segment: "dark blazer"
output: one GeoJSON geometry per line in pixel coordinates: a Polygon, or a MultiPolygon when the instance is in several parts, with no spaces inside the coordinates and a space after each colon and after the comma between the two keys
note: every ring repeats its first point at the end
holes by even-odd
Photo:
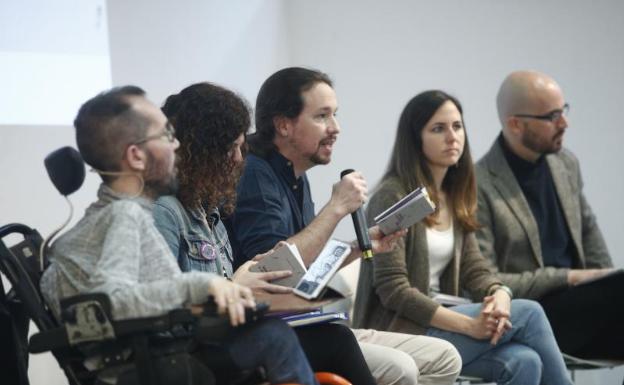
{"type": "MultiPolygon", "coordinates": [[[[429,259],[425,224],[421,221],[410,228],[406,237],[400,240],[397,247],[392,252],[375,255],[371,260],[362,260],[354,311],[354,324],[356,328],[368,328],[406,333],[421,334],[430,326],[431,318],[439,305],[429,297],[429,259]]],[[[456,222],[454,223],[454,237],[455,241],[454,256],[440,278],[440,288],[443,293],[454,295],[461,295],[463,290],[469,291],[475,301],[480,301],[492,285],[500,284],[500,280],[492,273],[491,264],[480,254],[474,233],[465,233],[456,222]]],[[[397,179],[391,178],[383,181],[378,190],[371,198],[367,211],[368,222],[372,224],[375,216],[396,202],[408,193],[397,179]]]]}
{"type": "MultiPolygon", "coordinates": [[[[478,190],[478,220],[483,227],[476,233],[481,252],[498,266],[501,278],[513,289],[515,296],[534,299],[538,299],[550,291],[567,286],[567,269],[544,266],[537,224],[533,216],[530,208],[497,140],[496,140],[487,154],[478,162],[476,167],[478,190]]],[[[570,151],[563,149],[559,152],[545,156],[547,161],[575,249],[574,258],[574,268],[597,268],[612,267],[612,262],[603,238],[591,209],[582,192],[583,187],[578,160],[570,151]]]]}

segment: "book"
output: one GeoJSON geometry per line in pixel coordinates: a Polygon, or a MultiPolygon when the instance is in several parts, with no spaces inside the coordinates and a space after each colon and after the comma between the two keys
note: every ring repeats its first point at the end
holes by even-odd
{"type": "Polygon", "coordinates": [[[407,228],[420,221],[428,215],[434,212],[435,208],[435,204],[430,199],[425,187],[419,187],[404,197],[374,218],[374,220],[384,234],[391,234],[399,230],[407,228]]]}
{"type": "Polygon", "coordinates": [[[469,304],[474,303],[470,299],[462,297],[455,296],[441,293],[432,293],[431,298],[436,302],[444,306],[453,306],[465,304],[469,304]]]}
{"type": "Polygon", "coordinates": [[[294,294],[310,300],[319,297],[326,287],[328,283],[340,267],[351,251],[350,244],[333,239],[330,239],[327,243],[319,255],[311,265],[308,270],[295,287],[294,294]]]}
{"type": "Polygon", "coordinates": [[[288,315],[281,316],[280,318],[286,322],[292,327],[296,327],[315,324],[331,322],[348,320],[348,315],[344,312],[323,312],[319,310],[311,311],[311,312],[288,315]]]}
{"type": "Polygon", "coordinates": [[[269,293],[260,289],[254,289],[253,292],[256,302],[265,302],[269,304],[269,309],[267,314],[272,315],[283,315],[299,313],[304,313],[319,310],[339,300],[339,297],[330,297],[312,300],[308,300],[292,293],[269,293]]]}
{"type": "Polygon", "coordinates": [[[295,287],[300,280],[306,273],[306,269],[296,245],[291,244],[287,244],[278,248],[272,253],[263,257],[259,262],[250,268],[250,271],[255,272],[266,272],[286,270],[293,272],[290,276],[271,281],[271,283],[278,285],[290,287],[295,287]]]}

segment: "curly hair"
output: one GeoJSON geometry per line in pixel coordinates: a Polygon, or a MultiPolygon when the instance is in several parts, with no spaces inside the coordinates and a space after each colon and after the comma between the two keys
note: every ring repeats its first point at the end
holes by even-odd
{"type": "Polygon", "coordinates": [[[167,98],[162,109],[176,130],[176,136],[181,144],[177,151],[179,187],[177,197],[186,208],[196,208],[202,206],[207,210],[219,207],[226,216],[233,211],[236,199],[236,186],[243,167],[232,161],[230,152],[236,139],[242,134],[246,133],[250,126],[250,109],[246,101],[231,91],[214,84],[204,82],[194,84],[167,98]]]}

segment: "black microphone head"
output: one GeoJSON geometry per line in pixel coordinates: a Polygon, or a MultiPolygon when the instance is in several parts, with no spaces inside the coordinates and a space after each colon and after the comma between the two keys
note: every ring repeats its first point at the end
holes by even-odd
{"type": "Polygon", "coordinates": [[[344,170],[340,173],[340,177],[341,179],[346,175],[351,173],[354,172],[354,169],[346,169],[344,170]]]}
{"type": "Polygon", "coordinates": [[[66,196],[78,190],[84,181],[85,177],[85,167],[84,162],[79,152],[72,147],[66,146],[51,153],[45,158],[44,163],[49,176],[52,182],[56,188],[62,195],[66,196]]]}

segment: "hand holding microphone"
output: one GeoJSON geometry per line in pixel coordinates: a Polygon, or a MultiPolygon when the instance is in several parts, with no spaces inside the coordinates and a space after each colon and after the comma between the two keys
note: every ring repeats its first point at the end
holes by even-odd
{"type": "MultiPolygon", "coordinates": [[[[373,256],[372,245],[369,235],[367,222],[364,213],[363,208],[363,204],[360,204],[359,208],[352,212],[351,214],[353,221],[359,247],[362,253],[364,259],[368,259],[373,256]]],[[[346,169],[341,172],[340,177],[341,179],[346,175],[355,171],[352,169],[346,169]]]]}

